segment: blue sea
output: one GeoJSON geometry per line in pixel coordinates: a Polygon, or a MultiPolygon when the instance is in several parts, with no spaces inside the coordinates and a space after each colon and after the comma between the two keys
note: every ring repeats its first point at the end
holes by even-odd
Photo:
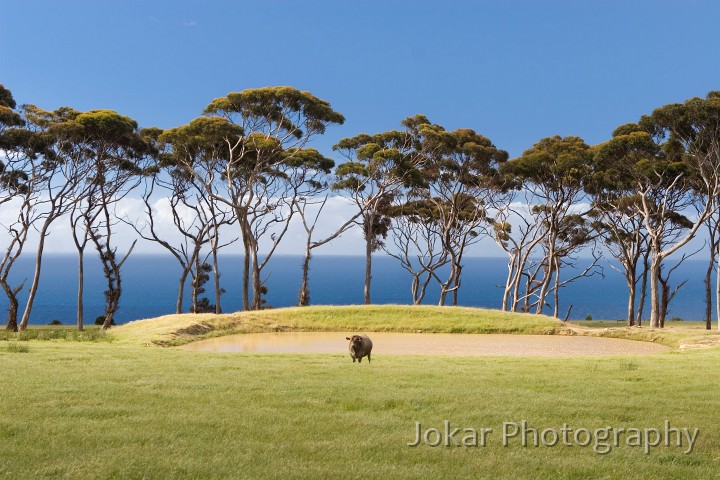
{"type": "MultiPolygon", "coordinates": [[[[123,268],[123,293],[116,319],[117,323],[174,313],[180,268],[172,256],[135,254],[129,258],[123,268]]],[[[596,319],[624,319],[626,314],[626,289],[623,276],[604,262],[604,277],[583,278],[561,289],[561,317],[572,304],[571,319],[583,319],[589,315],[596,319]]],[[[45,324],[58,319],[64,324],[73,324],[76,317],[77,261],[75,255],[47,255],[44,259],[41,281],[31,317],[31,324],[45,324]]],[[[312,260],[310,274],[311,304],[361,304],[363,299],[364,256],[315,256],[312,260]]],[[[459,296],[459,305],[493,308],[499,308],[507,269],[505,258],[466,258],[463,272],[463,281],[459,296]]],[[[672,284],[688,280],[671,304],[669,316],[691,321],[704,318],[704,274],[707,263],[701,260],[688,260],[673,273],[672,284]]],[[[263,273],[268,287],[267,301],[273,308],[296,305],[301,276],[301,256],[274,256],[263,273]]],[[[394,258],[378,255],[373,258],[372,302],[379,304],[411,304],[410,277],[394,258]]],[[[99,262],[89,254],[86,259],[85,318],[88,324],[104,312],[104,280],[99,262]]],[[[222,286],[226,291],[221,300],[223,312],[240,311],[242,256],[221,256],[222,286]]],[[[32,274],[33,260],[27,257],[19,259],[12,277],[16,281],[28,278],[21,302],[21,314],[32,274]]],[[[436,304],[438,300],[438,287],[430,285],[424,304],[436,304]]],[[[0,294],[0,310],[7,312],[7,299],[0,294]]],[[[214,304],[212,287],[209,282],[207,295],[214,304]]],[[[189,296],[185,296],[185,310],[189,304],[189,296]]]]}

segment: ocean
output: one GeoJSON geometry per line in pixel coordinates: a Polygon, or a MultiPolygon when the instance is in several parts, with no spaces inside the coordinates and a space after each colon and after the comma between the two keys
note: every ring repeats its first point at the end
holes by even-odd
{"type": "MultiPolygon", "coordinates": [[[[123,292],[116,318],[117,323],[174,313],[180,268],[175,259],[168,255],[133,254],[123,267],[123,292]]],[[[560,299],[561,317],[572,304],[571,319],[584,319],[589,315],[594,319],[624,319],[626,314],[626,288],[622,275],[604,262],[603,267],[604,277],[583,278],[562,288],[560,299]]],[[[41,281],[31,317],[31,324],[45,324],[58,319],[64,324],[73,324],[76,317],[77,261],[75,255],[54,255],[44,257],[41,281]]],[[[310,272],[311,304],[362,304],[363,298],[364,256],[321,256],[313,256],[310,272]]],[[[492,308],[499,308],[507,269],[505,258],[467,258],[464,263],[462,286],[459,295],[459,305],[492,308]]],[[[672,302],[668,318],[677,317],[687,320],[701,320],[704,316],[704,276],[706,261],[688,260],[673,273],[672,284],[688,280],[672,302]]],[[[278,255],[271,259],[263,275],[268,287],[267,302],[273,307],[296,306],[301,276],[301,256],[278,255]]],[[[394,258],[378,255],[373,258],[372,302],[378,304],[411,304],[410,277],[394,258]]],[[[104,280],[99,262],[94,255],[86,255],[85,322],[91,324],[104,310],[104,280]]],[[[227,291],[220,299],[224,312],[240,311],[242,257],[235,255],[221,256],[222,287],[227,291]]],[[[22,313],[33,268],[33,258],[21,257],[11,277],[16,282],[28,277],[20,307],[22,313]]],[[[424,304],[437,304],[439,289],[431,283],[424,304]]],[[[0,311],[7,312],[7,299],[0,294],[0,311]]],[[[211,280],[206,295],[214,302],[211,280]]],[[[189,305],[189,296],[185,296],[185,311],[189,305]]]]}

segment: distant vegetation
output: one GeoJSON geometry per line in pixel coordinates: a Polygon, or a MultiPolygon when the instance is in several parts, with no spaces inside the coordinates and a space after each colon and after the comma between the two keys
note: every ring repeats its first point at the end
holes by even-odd
{"type": "Polygon", "coordinates": [[[173,129],[140,128],[135,120],[111,110],[79,111],[67,106],[50,112],[31,104],[18,107],[10,91],[0,85],[0,205],[18,214],[0,230],[5,248],[0,264],[0,284],[8,302],[7,330],[26,329],[41,276],[45,242],[55,222],[68,221],[78,255],[77,328],[84,330],[84,260],[88,245],[100,257],[105,279],[103,329],[111,327],[122,296],[122,267],[136,244],[121,252],[114,236],[119,221],[131,226],[139,238],[159,244],[175,257],[181,269],[174,312],[222,312],[218,251],[238,241],[243,250],[241,301],[246,312],[267,308],[267,279],[273,255],[294,220],[301,222],[307,234],[298,304],[310,305],[309,273],[312,253],[356,225],[363,229],[366,261],[364,303],[371,304],[372,253],[382,250],[397,259],[412,279],[408,289],[413,304],[421,304],[428,288],[440,289],[440,304],[457,305],[465,254],[481,238],[492,238],[508,257],[508,274],[497,306],[508,312],[550,313],[557,318],[568,317],[560,302],[562,287],[578,278],[595,275],[602,250],[623,270],[628,290],[626,324],[640,324],[646,298],[650,298],[650,326],[663,327],[670,303],[685,282],[670,277],[687,255],[677,252],[703,229],[707,230],[706,325],[709,330],[712,317],[712,275],[720,247],[720,92],[657,108],[634,123],[620,125],[606,141],[594,146],[575,136],[542,138],[515,159],[482,134],[467,128],[449,131],[420,114],[402,120],[401,129],[340,139],[333,148],[345,160],[339,164],[310,146],[312,139],[345,120],[327,101],[291,87],[269,87],[233,92],[210,102],[201,116],[173,129]],[[341,195],[355,206],[354,213],[335,226],[334,234],[318,239],[315,231],[329,195],[341,195]],[[28,282],[12,283],[10,274],[20,253],[35,250],[35,270],[28,282]],[[132,193],[145,204],[145,216],[130,219],[115,210],[119,201],[132,193]],[[171,215],[176,236],[157,227],[161,215],[171,215]],[[28,245],[28,233],[39,231],[38,245],[28,245]],[[159,198],[167,199],[169,211],[158,211],[159,198]],[[26,287],[29,297],[22,309],[18,299],[26,287]],[[577,258],[580,251],[593,253],[589,262],[577,258]],[[214,298],[203,297],[207,285],[213,285],[214,298]],[[183,298],[188,281],[191,299],[183,298]]]}

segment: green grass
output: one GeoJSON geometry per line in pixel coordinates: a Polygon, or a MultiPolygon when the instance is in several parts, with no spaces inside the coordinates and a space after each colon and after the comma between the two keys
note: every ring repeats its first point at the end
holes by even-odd
{"type": "Polygon", "coordinates": [[[5,345],[5,351],[12,353],[29,353],[29,345],[25,344],[11,343],[9,343],[5,345]]]}
{"type": "Polygon", "coordinates": [[[70,326],[32,326],[21,332],[12,332],[5,330],[0,330],[0,341],[17,341],[40,340],[57,340],[86,342],[105,341],[109,342],[113,340],[112,335],[98,327],[86,327],[84,331],[80,332],[74,327],[70,326]]]}
{"type": "Polygon", "coordinates": [[[15,406],[0,417],[0,478],[615,478],[717,478],[720,428],[716,421],[717,387],[720,375],[712,366],[720,360],[717,349],[645,357],[547,358],[376,357],[372,364],[355,365],[344,355],[276,355],[210,354],[117,345],[34,342],[30,354],[18,355],[0,352],[0,380],[5,404],[15,406]],[[536,428],[560,428],[564,422],[575,428],[662,426],[666,418],[675,426],[700,428],[699,440],[692,455],[685,455],[677,448],[655,448],[648,456],[639,448],[621,446],[605,456],[594,454],[590,448],[501,446],[499,434],[502,423],[526,421],[536,428]],[[445,419],[458,426],[495,429],[485,448],[407,447],[413,438],[415,421],[438,428],[445,419]]]}
{"type": "Polygon", "coordinates": [[[178,346],[198,339],[238,333],[289,331],[371,331],[445,333],[490,333],[549,334],[565,332],[567,328],[562,323],[551,317],[501,312],[496,310],[456,307],[371,305],[367,306],[324,306],[287,308],[219,315],[170,315],[156,319],[132,322],[113,330],[113,335],[120,341],[134,343],[153,343],[166,346],[178,346]]]}
{"type": "MultiPolygon", "coordinates": [[[[179,329],[193,328],[194,322],[182,317],[170,317],[111,330],[114,342],[27,341],[2,343],[29,346],[23,355],[0,347],[0,393],[6,407],[0,417],[0,478],[152,478],[360,478],[364,479],[445,478],[550,478],[557,479],[620,478],[716,479],[720,464],[720,426],[716,418],[719,348],[664,353],[643,357],[492,357],[374,356],[371,364],[352,363],[347,355],[265,355],[192,352],[154,346],[148,339],[172,340],[179,329]],[[641,448],[622,445],[606,455],[593,454],[592,447],[522,447],[517,439],[504,448],[501,439],[501,423],[525,421],[537,429],[584,428],[662,428],[666,419],[674,426],[701,429],[694,451],[686,456],[681,448],[658,446],[647,456],[641,448]],[[455,427],[493,428],[485,448],[407,447],[414,436],[415,422],[440,429],[446,419],[455,427]]],[[[402,328],[421,326],[453,329],[464,318],[470,329],[488,328],[506,318],[489,312],[460,312],[451,320],[438,318],[429,310],[394,307],[402,328]]],[[[292,313],[284,319],[280,310],[250,317],[264,328],[341,328],[337,313],[323,310],[292,313]]],[[[363,320],[372,309],[361,308],[355,318],[344,312],[342,316],[391,330],[393,315],[363,320]]],[[[521,332],[535,332],[535,318],[519,319],[521,332]]]]}

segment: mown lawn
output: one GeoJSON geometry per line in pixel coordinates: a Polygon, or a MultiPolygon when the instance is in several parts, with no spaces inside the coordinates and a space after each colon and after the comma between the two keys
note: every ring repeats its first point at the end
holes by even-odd
{"type": "Polygon", "coordinates": [[[526,478],[716,478],[720,467],[720,426],[716,420],[719,350],[715,348],[643,356],[557,358],[374,356],[372,364],[353,364],[347,355],[265,355],[199,353],[130,342],[118,328],[115,342],[36,341],[0,341],[0,389],[4,407],[0,416],[0,478],[526,478]],[[646,454],[642,448],[622,444],[604,456],[593,452],[592,446],[523,447],[517,438],[502,446],[501,424],[524,420],[537,429],[586,428],[662,428],[666,419],[675,427],[701,430],[692,454],[684,454],[685,447],[659,445],[646,454]],[[445,419],[454,427],[493,428],[485,447],[407,447],[414,438],[415,423],[442,428],[445,419]]]}

